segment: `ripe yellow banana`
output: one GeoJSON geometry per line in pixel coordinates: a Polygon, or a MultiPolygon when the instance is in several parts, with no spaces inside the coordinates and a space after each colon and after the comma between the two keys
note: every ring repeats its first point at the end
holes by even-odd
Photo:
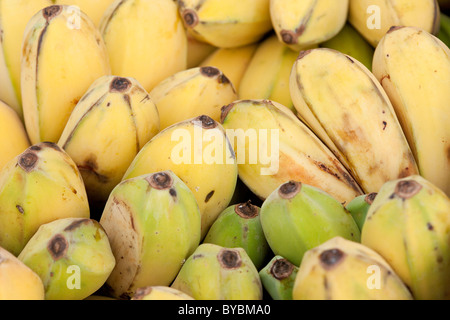
{"type": "Polygon", "coordinates": [[[192,297],[179,290],[166,286],[146,286],[148,287],[139,288],[131,299],[132,300],[194,300],[192,297]]]}
{"type": "Polygon", "coordinates": [[[222,108],[222,123],[232,144],[236,154],[240,177],[250,190],[262,199],[266,198],[283,183],[290,180],[296,180],[320,188],[334,197],[342,203],[347,203],[363,192],[344,166],[320,139],[286,107],[276,102],[268,100],[240,100],[222,108]]]}
{"type": "Polygon", "coordinates": [[[343,28],[347,19],[349,0],[305,0],[301,1],[295,0],[270,0],[270,11],[273,27],[279,40],[297,51],[316,45],[333,37],[343,28]]]}
{"type": "Polygon", "coordinates": [[[197,67],[184,70],[174,74],[162,81],[151,90],[150,96],[156,105],[159,113],[161,126],[161,130],[173,124],[193,118],[202,115],[207,115],[216,121],[220,121],[221,107],[230,103],[237,99],[237,94],[233,85],[223,72],[219,68],[208,66],[206,67],[197,67]]]}
{"type": "Polygon", "coordinates": [[[199,67],[206,66],[213,66],[219,69],[224,73],[234,86],[237,91],[238,89],[242,78],[259,44],[254,43],[251,44],[234,48],[218,48],[200,63],[199,67]]]}
{"type": "Polygon", "coordinates": [[[226,48],[243,46],[259,41],[266,33],[272,29],[272,25],[270,19],[269,0],[248,0],[244,1],[238,0],[177,0],[179,12],[182,18],[187,31],[198,40],[206,42],[220,48],[226,48]]]}
{"type": "Polygon", "coordinates": [[[0,246],[0,300],[44,300],[45,296],[44,286],[42,281],[38,275],[21,261],[12,254],[0,246]]]}
{"type": "Polygon", "coordinates": [[[241,80],[238,90],[239,99],[266,99],[275,101],[289,108],[293,111],[295,110],[293,104],[290,94],[289,83],[290,74],[299,52],[294,51],[279,41],[276,35],[272,35],[261,43],[258,47],[249,64],[241,80]]]}
{"type": "Polygon", "coordinates": [[[23,119],[20,78],[21,67],[22,45],[23,34],[28,22],[36,12],[52,4],[51,0],[0,0],[0,28],[1,32],[0,41],[0,100],[2,100],[15,110],[21,119],[23,119]]]}
{"type": "MultiPolygon", "coordinates": [[[[381,256],[371,249],[356,242],[347,240],[341,237],[336,237],[306,252],[296,276],[293,288],[293,300],[412,300],[411,293],[389,264],[381,256]]],[[[384,237],[377,240],[382,242],[384,237]]]]}
{"type": "Polygon", "coordinates": [[[27,149],[30,145],[29,139],[24,126],[16,111],[0,100],[0,170],[12,159],[27,149]]]}
{"type": "Polygon", "coordinates": [[[185,69],[187,65],[187,39],[185,30],[175,4],[173,0],[156,0],[150,1],[128,0],[114,2],[105,12],[99,27],[107,47],[113,76],[132,77],[139,81],[144,88],[149,92],[161,81],[174,73],[185,69]]]}
{"type": "Polygon", "coordinates": [[[412,27],[393,28],[380,42],[375,52],[373,66],[373,72],[382,85],[391,100],[418,164],[420,173],[425,178],[435,184],[450,196],[450,71],[450,49],[438,39],[424,30],[412,27]]]}
{"type": "Polygon", "coordinates": [[[187,64],[186,68],[188,69],[198,67],[202,61],[203,61],[213,53],[218,47],[213,46],[208,43],[200,41],[196,39],[187,32],[186,31],[187,41],[187,64]]]}
{"type": "Polygon", "coordinates": [[[116,0],[94,0],[96,1],[90,0],[52,0],[55,4],[60,5],[68,5],[75,6],[74,9],[75,11],[77,6],[81,11],[87,14],[97,27],[99,25],[102,17],[107,8],[116,0]]]}
{"type": "Polygon", "coordinates": [[[292,99],[299,114],[313,130],[337,156],[347,168],[358,183],[366,193],[377,192],[384,182],[418,173],[417,165],[392,105],[382,86],[368,69],[358,61],[346,55],[335,50],[324,48],[320,48],[302,52],[293,67],[290,82],[292,99]]]}
{"type": "Polygon", "coordinates": [[[439,20],[440,12],[437,0],[422,0],[418,1],[404,0],[350,0],[348,19],[349,23],[375,48],[381,39],[392,26],[411,26],[421,28],[431,33],[436,34],[439,29],[439,20]]]}
{"type": "Polygon", "coordinates": [[[143,87],[134,78],[124,78],[113,76],[103,76],[94,82],[76,106],[73,111],[58,142],[59,146],[65,150],[77,165],[83,179],[89,199],[95,201],[106,201],[111,191],[121,180],[128,167],[141,148],[155,135],[159,132],[159,119],[157,107],[143,87]]]}
{"type": "Polygon", "coordinates": [[[29,22],[25,31],[24,36],[21,77],[21,84],[24,118],[27,131],[32,144],[44,141],[57,142],[73,109],[87,89],[97,78],[110,73],[106,48],[99,32],[88,16],[81,12],[78,20],[73,18],[73,11],[70,7],[54,5],[43,9],[34,15],[29,22]]]}

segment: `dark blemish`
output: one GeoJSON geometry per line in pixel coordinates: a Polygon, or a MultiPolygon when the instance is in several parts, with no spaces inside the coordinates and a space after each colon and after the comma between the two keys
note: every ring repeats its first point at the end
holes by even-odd
{"type": "Polygon", "coordinates": [[[375,192],[371,192],[373,193],[369,193],[364,199],[367,204],[371,205],[375,199],[375,198],[377,195],[377,193],[375,192]]]}
{"type": "Polygon", "coordinates": [[[169,191],[169,194],[174,198],[178,197],[177,196],[177,193],[175,189],[171,188],[169,191]]]}
{"type": "Polygon", "coordinates": [[[102,183],[106,183],[109,181],[109,177],[102,175],[97,172],[98,168],[95,155],[91,155],[87,160],[85,160],[83,165],[78,165],[78,170],[81,172],[85,172],[92,173],[97,177],[98,181],[102,183]]]}
{"type": "Polygon", "coordinates": [[[412,197],[419,192],[422,188],[422,186],[417,182],[413,180],[404,180],[398,182],[395,188],[394,194],[401,198],[405,200],[410,198],[412,197]]]}
{"type": "Polygon", "coordinates": [[[203,129],[213,129],[217,127],[217,123],[210,117],[206,115],[201,115],[193,120],[194,124],[200,122],[203,129]]]}
{"type": "Polygon", "coordinates": [[[242,261],[239,253],[235,250],[224,248],[225,249],[221,249],[217,256],[220,265],[225,269],[235,269],[239,268],[242,264],[242,261]]]}
{"type": "Polygon", "coordinates": [[[255,217],[258,216],[259,212],[259,208],[256,206],[251,204],[250,200],[245,203],[241,203],[234,206],[234,210],[236,214],[245,219],[250,219],[255,217]]]}
{"type": "Polygon", "coordinates": [[[64,236],[60,234],[56,234],[49,242],[47,248],[53,259],[54,260],[56,261],[64,257],[67,252],[69,244],[64,236]]]}
{"type": "Polygon", "coordinates": [[[323,268],[328,270],[336,266],[342,261],[345,256],[344,252],[338,249],[331,249],[325,251],[319,256],[320,262],[323,267],[323,268]]]}
{"type": "Polygon", "coordinates": [[[87,224],[90,223],[90,219],[78,219],[74,221],[63,230],[66,231],[72,231],[77,228],[83,224],[87,224]]]}
{"type": "Polygon", "coordinates": [[[216,192],[213,190],[210,192],[209,192],[205,198],[205,203],[207,203],[211,198],[214,194],[216,192]]]}
{"type": "Polygon", "coordinates": [[[427,223],[427,226],[428,230],[433,231],[434,229],[433,225],[431,223],[427,223]]]}
{"type": "Polygon", "coordinates": [[[208,77],[212,77],[210,78],[220,75],[220,70],[214,67],[210,66],[200,67],[200,73],[205,76],[208,77]]]}
{"type": "Polygon", "coordinates": [[[383,130],[385,130],[387,125],[387,122],[385,121],[381,122],[383,123],[383,130]]]}
{"type": "Polygon", "coordinates": [[[22,206],[18,205],[16,205],[17,210],[22,214],[24,214],[24,210],[22,206]]]}
{"type": "Polygon", "coordinates": [[[222,125],[229,112],[234,106],[236,104],[232,103],[227,105],[222,106],[221,111],[221,118],[220,120],[222,125]]]}
{"type": "Polygon", "coordinates": [[[199,22],[199,19],[197,14],[194,10],[190,9],[185,9],[182,13],[181,15],[186,27],[190,28],[194,28],[199,22]]]}
{"type": "Polygon", "coordinates": [[[205,255],[201,254],[196,254],[192,256],[193,261],[194,260],[200,258],[201,258],[205,255]]]}
{"type": "Polygon", "coordinates": [[[60,147],[55,143],[47,141],[45,141],[40,144],[45,147],[51,148],[57,151],[62,151],[60,147]]]}
{"type": "Polygon", "coordinates": [[[287,260],[285,259],[277,259],[273,264],[270,270],[270,272],[274,277],[275,278],[279,280],[282,280],[289,277],[292,273],[294,270],[294,265],[287,260]]]}
{"type": "Polygon", "coordinates": [[[53,6],[49,6],[43,9],[42,12],[44,19],[46,19],[47,23],[48,23],[55,17],[59,15],[62,11],[62,6],[58,5],[51,5],[53,6]]]}
{"type": "Polygon", "coordinates": [[[117,92],[122,93],[128,91],[131,86],[132,85],[130,80],[126,78],[122,77],[116,77],[111,81],[110,86],[110,92],[117,92]]]}
{"type": "Polygon", "coordinates": [[[294,181],[290,180],[292,181],[287,182],[280,186],[279,190],[278,191],[279,196],[283,199],[291,199],[300,192],[302,185],[300,182],[294,181]]]}
{"type": "Polygon", "coordinates": [[[18,160],[18,164],[24,171],[29,172],[33,170],[37,163],[39,158],[38,157],[35,153],[30,151],[27,151],[20,155],[20,156],[18,160]]]}
{"type": "Polygon", "coordinates": [[[297,38],[296,33],[290,30],[281,30],[280,33],[281,38],[284,43],[289,45],[297,43],[297,38]]]}
{"type": "Polygon", "coordinates": [[[42,148],[41,147],[37,145],[34,145],[32,146],[28,149],[35,151],[40,151],[42,148]]]}
{"type": "Polygon", "coordinates": [[[352,59],[348,56],[346,56],[347,59],[351,61],[351,63],[354,63],[353,59],[352,59]]]}
{"type": "Polygon", "coordinates": [[[172,187],[173,183],[173,180],[171,176],[166,172],[158,172],[150,176],[145,178],[145,179],[149,184],[152,188],[159,190],[164,190],[172,187]]]}
{"type": "Polygon", "coordinates": [[[106,106],[109,107],[110,107],[111,103],[109,101],[106,106]]]}

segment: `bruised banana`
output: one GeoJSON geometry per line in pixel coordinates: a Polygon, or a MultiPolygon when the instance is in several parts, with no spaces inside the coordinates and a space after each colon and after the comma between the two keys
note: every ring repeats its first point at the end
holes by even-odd
{"type": "Polygon", "coordinates": [[[382,86],[366,67],[356,60],[335,50],[324,48],[320,48],[302,52],[293,66],[290,81],[291,95],[296,109],[299,115],[334,153],[341,161],[366,193],[377,192],[384,182],[418,173],[417,165],[392,105],[382,86]]]}
{"type": "Polygon", "coordinates": [[[123,180],[144,174],[167,170],[174,172],[193,192],[202,216],[202,239],[219,214],[227,207],[234,193],[237,181],[238,171],[235,155],[223,127],[217,122],[205,115],[180,122],[164,129],[149,141],[141,150],[132,162],[124,175],[123,180]]]}
{"type": "Polygon", "coordinates": [[[0,42],[0,100],[2,100],[17,112],[19,118],[23,119],[23,115],[21,99],[20,73],[21,67],[22,44],[23,34],[28,22],[36,12],[52,4],[52,0],[0,0],[0,27],[1,31],[0,42]]]}
{"type": "Polygon", "coordinates": [[[88,0],[53,0],[54,3],[58,5],[68,5],[73,6],[74,14],[78,14],[78,9],[87,14],[97,27],[99,26],[102,17],[107,8],[116,0],[94,0],[96,1],[88,0]]]}
{"type": "Polygon", "coordinates": [[[162,171],[131,178],[123,181],[113,189],[103,211],[100,222],[108,235],[113,253],[116,258],[117,264],[106,282],[111,295],[118,298],[126,299],[132,297],[138,288],[148,286],[167,286],[173,281],[184,262],[200,243],[201,217],[195,198],[190,189],[171,171],[162,171]]]}
{"type": "Polygon", "coordinates": [[[41,279],[38,275],[15,256],[0,246],[0,300],[45,300],[45,290],[41,279]]]}
{"type": "Polygon", "coordinates": [[[349,0],[305,0],[301,1],[295,0],[270,0],[270,8],[271,20],[279,41],[289,46],[296,51],[302,50],[330,39],[336,35],[342,29],[346,22],[348,12],[349,0]]]}
{"type": "Polygon", "coordinates": [[[296,276],[293,291],[293,300],[412,300],[411,294],[406,286],[382,256],[361,244],[340,237],[336,237],[306,252],[304,258],[296,276]]]}
{"type": "Polygon", "coordinates": [[[273,300],[293,300],[293,288],[296,276],[299,268],[281,256],[277,255],[270,260],[270,261],[264,268],[259,271],[260,278],[263,286],[273,300]]]}
{"type": "Polygon", "coordinates": [[[79,218],[68,218],[56,220],[41,226],[29,241],[17,258],[37,273],[44,284],[46,300],[82,300],[96,292],[105,282],[115,265],[115,259],[112,252],[107,235],[101,226],[96,220],[79,218]]]}
{"type": "Polygon", "coordinates": [[[240,178],[249,188],[255,194],[262,199],[266,198],[283,183],[290,180],[296,180],[322,189],[334,197],[342,203],[347,203],[355,197],[362,194],[362,190],[342,164],[320,139],[286,107],[276,102],[268,100],[240,100],[223,107],[221,121],[236,154],[240,178]]]}
{"type": "Polygon", "coordinates": [[[80,174],[73,160],[61,149],[56,144],[43,142],[32,146],[6,164],[0,172],[0,231],[0,246],[17,256],[29,240],[41,225],[57,219],[71,217],[90,218],[90,211],[84,184],[80,174]]]}
{"type": "Polygon", "coordinates": [[[141,148],[158,132],[160,127],[157,107],[142,86],[134,78],[124,78],[113,76],[103,76],[94,82],[76,106],[71,115],[58,142],[59,146],[65,150],[77,165],[83,179],[89,199],[96,201],[106,201],[111,191],[121,180],[128,167],[141,148]]]}
{"type": "Polygon", "coordinates": [[[16,111],[0,100],[0,171],[9,161],[27,149],[30,145],[27,133],[23,124],[16,111]]]}
{"type": "Polygon", "coordinates": [[[233,85],[223,72],[216,67],[206,66],[187,69],[174,74],[162,81],[151,90],[150,95],[157,107],[160,119],[161,130],[173,124],[203,115],[207,115],[216,121],[220,121],[221,107],[230,103],[237,99],[237,94],[233,85]]]}
{"type": "Polygon", "coordinates": [[[194,38],[220,48],[229,48],[242,46],[258,42],[266,33],[272,29],[269,8],[269,0],[248,0],[244,1],[238,0],[177,0],[178,9],[186,29],[194,38]]]}
{"type": "Polygon", "coordinates": [[[436,37],[421,29],[410,27],[392,28],[380,42],[375,52],[373,66],[373,73],[380,82],[391,100],[418,164],[420,174],[445,192],[450,196],[450,58],[450,49],[436,37]]]}
{"type": "Polygon", "coordinates": [[[175,73],[185,69],[187,65],[187,37],[174,0],[155,0],[151,1],[129,0],[116,1],[106,9],[101,21],[99,28],[105,42],[113,75],[135,78],[149,93],[154,86],[164,79],[175,73]]]}
{"type": "Polygon", "coordinates": [[[295,265],[299,266],[306,251],[327,241],[336,236],[340,236],[346,239],[358,242],[360,241],[360,232],[353,218],[345,209],[341,203],[325,192],[315,187],[296,181],[289,181],[281,185],[268,196],[262,205],[260,216],[261,224],[266,238],[274,254],[282,256],[295,265]]]}
{"type": "Polygon", "coordinates": [[[371,248],[384,257],[403,281],[410,289],[415,299],[422,300],[429,300],[450,299],[450,199],[443,191],[422,177],[416,175],[406,178],[387,182],[379,191],[374,201],[370,207],[362,230],[361,243],[366,246],[371,248]]]}
{"type": "Polygon", "coordinates": [[[367,213],[377,194],[378,193],[371,193],[369,194],[361,195],[355,198],[348,203],[345,208],[351,215],[357,224],[361,232],[367,215],[367,213]]]}
{"type": "Polygon", "coordinates": [[[148,287],[139,288],[131,299],[132,300],[194,300],[192,297],[179,290],[166,286],[146,286],[148,287]]]}
{"type": "Polygon", "coordinates": [[[24,36],[21,76],[21,84],[24,118],[27,131],[32,144],[44,141],[57,142],[72,111],[75,106],[89,87],[97,78],[110,73],[106,49],[100,33],[87,15],[80,11],[78,22],[74,22],[72,9],[68,6],[53,5],[45,8],[34,15],[29,22],[25,31],[24,36]],[[63,50],[54,48],[65,48],[63,50]]]}
{"type": "Polygon", "coordinates": [[[263,300],[262,284],[257,270],[243,248],[227,248],[212,244],[206,243],[198,246],[194,253],[186,260],[176,278],[170,287],[181,291],[197,300],[263,300]]]}
{"type": "Polygon", "coordinates": [[[431,33],[436,34],[439,29],[439,20],[440,12],[437,0],[423,0],[419,1],[403,0],[350,0],[348,20],[351,25],[375,48],[381,39],[392,26],[409,26],[421,28],[431,33]]]}
{"type": "Polygon", "coordinates": [[[290,94],[289,85],[290,74],[292,67],[299,53],[294,51],[279,41],[275,34],[265,40],[259,45],[248,66],[241,80],[238,90],[239,99],[266,99],[275,101],[289,108],[293,111],[295,110],[293,104],[290,94]]]}

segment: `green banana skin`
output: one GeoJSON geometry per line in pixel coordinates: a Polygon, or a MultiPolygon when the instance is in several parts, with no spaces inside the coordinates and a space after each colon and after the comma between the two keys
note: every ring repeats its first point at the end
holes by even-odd
{"type": "Polygon", "coordinates": [[[440,22],[440,29],[438,34],[437,37],[449,47],[450,47],[450,16],[447,15],[442,12],[441,11],[440,22]]]}
{"type": "Polygon", "coordinates": [[[368,211],[377,194],[378,193],[370,193],[368,194],[362,195],[355,198],[347,204],[346,209],[352,216],[361,231],[363,227],[368,211]]]}
{"type": "Polygon", "coordinates": [[[299,268],[281,256],[277,255],[270,260],[270,261],[264,268],[259,271],[260,278],[264,288],[273,300],[293,300],[293,289],[296,276],[299,268]]]}

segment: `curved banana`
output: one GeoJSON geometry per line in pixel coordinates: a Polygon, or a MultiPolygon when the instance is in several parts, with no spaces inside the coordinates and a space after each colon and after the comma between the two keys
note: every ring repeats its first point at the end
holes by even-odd
{"type": "Polygon", "coordinates": [[[339,158],[362,188],[365,193],[377,192],[384,182],[418,173],[417,165],[392,105],[389,99],[381,85],[368,69],[359,62],[346,55],[335,50],[324,48],[320,48],[302,52],[293,67],[290,80],[291,96],[298,113],[312,129],[339,158]]]}
{"type": "Polygon", "coordinates": [[[380,42],[375,52],[373,66],[373,73],[380,82],[391,100],[417,162],[420,174],[425,178],[435,184],[450,196],[450,129],[449,125],[450,121],[450,49],[438,39],[424,30],[412,27],[392,28],[380,42]]]}
{"type": "Polygon", "coordinates": [[[96,1],[88,0],[51,0],[57,5],[67,5],[74,6],[74,11],[78,10],[78,8],[82,11],[87,14],[97,27],[99,26],[102,17],[107,8],[116,0],[94,0],[96,1]]]}

